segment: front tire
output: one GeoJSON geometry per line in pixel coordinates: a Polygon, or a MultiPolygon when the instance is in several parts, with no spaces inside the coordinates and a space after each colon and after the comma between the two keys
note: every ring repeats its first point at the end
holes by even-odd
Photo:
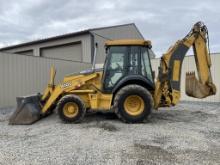
{"type": "Polygon", "coordinates": [[[74,95],[67,95],[63,97],[58,101],[57,108],[58,114],[61,120],[68,123],[77,123],[81,122],[85,115],[86,111],[85,105],[84,104],[82,100],[78,96],[74,95]]]}
{"type": "Polygon", "coordinates": [[[153,101],[152,96],[148,90],[143,87],[139,85],[127,85],[118,91],[115,97],[114,102],[114,106],[115,112],[119,118],[120,119],[125,122],[128,123],[134,123],[143,122],[150,114],[152,109],[153,101]]]}

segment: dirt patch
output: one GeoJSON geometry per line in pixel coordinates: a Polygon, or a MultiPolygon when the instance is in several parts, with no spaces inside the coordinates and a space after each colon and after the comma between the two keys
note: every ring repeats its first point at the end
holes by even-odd
{"type": "Polygon", "coordinates": [[[163,153],[164,154],[165,152],[166,155],[170,155],[169,152],[168,152],[161,147],[159,146],[155,146],[146,144],[134,143],[134,146],[136,150],[143,150],[147,152],[151,152],[152,154],[155,153],[163,153]]]}
{"type": "Polygon", "coordinates": [[[118,128],[114,125],[110,123],[106,122],[101,123],[103,122],[97,122],[96,124],[92,124],[84,126],[85,129],[92,128],[97,128],[102,129],[106,131],[113,132],[115,132],[119,130],[119,128],[118,128]]]}
{"type": "Polygon", "coordinates": [[[118,131],[118,128],[115,126],[109,123],[104,123],[97,125],[100,126],[98,127],[108,131],[113,132],[118,131]]]}
{"type": "Polygon", "coordinates": [[[132,145],[132,150],[127,151],[123,151],[122,158],[122,164],[127,164],[125,163],[131,164],[131,162],[134,164],[140,165],[145,164],[170,164],[171,162],[175,162],[176,158],[174,154],[169,152],[158,145],[158,146],[150,144],[146,144],[146,142],[141,142],[134,142],[133,147],[132,145]]]}
{"type": "Polygon", "coordinates": [[[157,144],[164,145],[172,140],[171,139],[171,138],[167,136],[161,136],[159,137],[158,136],[154,137],[154,139],[152,141],[157,144]]]}
{"type": "Polygon", "coordinates": [[[166,110],[168,111],[158,112],[154,112],[149,120],[150,123],[157,123],[163,121],[167,121],[168,123],[181,122],[189,122],[206,121],[208,119],[212,118],[216,118],[216,115],[212,114],[210,114],[200,111],[181,110],[180,110],[166,110]]]}
{"type": "Polygon", "coordinates": [[[205,135],[208,139],[214,139],[219,141],[220,143],[220,132],[218,131],[206,130],[202,130],[201,133],[205,135]]]}
{"type": "Polygon", "coordinates": [[[176,150],[175,153],[176,157],[178,158],[180,162],[184,163],[184,162],[182,159],[184,157],[188,157],[188,160],[185,161],[185,163],[190,164],[191,164],[192,160],[197,163],[194,164],[220,164],[220,158],[219,160],[220,150],[213,146],[213,148],[209,150],[205,151],[194,150],[190,149],[180,151],[176,150]],[[211,163],[211,162],[215,162],[216,163],[211,163]],[[205,163],[206,162],[208,163],[205,163]]]}

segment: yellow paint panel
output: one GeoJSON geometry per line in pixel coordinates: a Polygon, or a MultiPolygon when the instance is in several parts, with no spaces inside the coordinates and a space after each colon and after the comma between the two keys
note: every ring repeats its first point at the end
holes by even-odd
{"type": "Polygon", "coordinates": [[[178,103],[180,100],[181,95],[180,91],[174,90],[172,92],[172,99],[173,97],[172,102],[173,105],[179,104],[178,103]]]}
{"type": "Polygon", "coordinates": [[[135,39],[122,39],[118,40],[112,40],[106,41],[105,45],[108,46],[115,46],[130,45],[134,45],[145,46],[149,46],[151,45],[151,41],[147,40],[135,39]]]}
{"type": "Polygon", "coordinates": [[[100,93],[99,97],[98,108],[105,110],[109,110],[111,107],[112,98],[112,94],[106,94],[100,93]]]}
{"type": "Polygon", "coordinates": [[[173,81],[179,81],[179,77],[180,77],[179,73],[180,67],[180,61],[178,60],[174,60],[174,64],[173,73],[173,79],[172,77],[173,81]]]}
{"type": "Polygon", "coordinates": [[[90,106],[91,104],[91,109],[96,109],[109,110],[111,108],[112,94],[105,94],[100,93],[96,94],[89,94],[90,106]]]}

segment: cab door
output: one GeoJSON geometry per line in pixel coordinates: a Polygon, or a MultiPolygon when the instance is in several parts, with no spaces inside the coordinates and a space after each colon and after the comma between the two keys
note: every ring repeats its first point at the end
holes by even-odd
{"type": "Polygon", "coordinates": [[[149,80],[153,83],[154,82],[153,77],[151,64],[150,59],[150,53],[153,54],[153,51],[150,49],[146,47],[142,47],[141,50],[141,75],[148,79],[149,80]]]}
{"type": "Polygon", "coordinates": [[[120,79],[126,75],[127,69],[127,65],[128,47],[126,46],[113,46],[109,48],[108,53],[105,64],[103,79],[103,87],[104,91],[108,92],[112,92],[111,91],[120,79]]]}

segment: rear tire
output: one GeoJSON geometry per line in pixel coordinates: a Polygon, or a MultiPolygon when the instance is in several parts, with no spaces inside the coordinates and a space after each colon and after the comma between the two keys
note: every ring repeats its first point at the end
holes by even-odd
{"type": "Polygon", "coordinates": [[[153,101],[152,96],[148,90],[143,87],[139,85],[127,85],[119,90],[116,95],[114,101],[114,108],[115,112],[119,119],[120,119],[124,122],[129,123],[134,123],[143,122],[150,114],[152,109],[153,101]]]}
{"type": "Polygon", "coordinates": [[[67,95],[63,97],[58,101],[57,108],[58,114],[61,120],[68,123],[77,123],[81,122],[85,115],[86,111],[85,105],[84,104],[80,97],[79,97],[75,95],[67,95]]]}

